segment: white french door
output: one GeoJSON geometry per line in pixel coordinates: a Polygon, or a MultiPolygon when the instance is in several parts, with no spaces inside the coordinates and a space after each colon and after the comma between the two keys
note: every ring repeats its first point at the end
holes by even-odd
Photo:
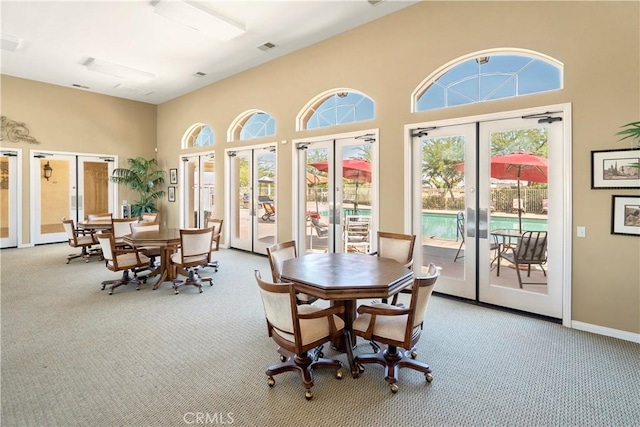
{"type": "Polygon", "coordinates": [[[113,171],[115,158],[111,156],[89,155],[81,155],[62,153],[31,151],[31,203],[32,209],[31,226],[32,243],[37,244],[60,242],[66,241],[67,237],[61,223],[62,218],[72,219],[76,222],[84,220],[88,214],[110,212],[118,217],[118,210],[114,203],[115,184],[111,183],[109,179],[113,171]],[[46,177],[44,173],[45,168],[50,169],[50,176],[46,177]]]}
{"type": "Polygon", "coordinates": [[[180,223],[182,228],[202,228],[206,226],[205,222],[205,218],[207,211],[211,216],[214,211],[214,193],[216,182],[215,157],[213,152],[201,154],[181,156],[182,166],[181,164],[180,183],[182,196],[180,200],[181,206],[181,210],[180,223]]]}
{"type": "Polygon", "coordinates": [[[277,158],[275,144],[236,150],[227,150],[228,160],[228,198],[230,247],[261,254],[266,254],[266,248],[276,243],[276,233],[278,224],[276,188],[277,182],[277,158]]]}
{"type": "Polygon", "coordinates": [[[1,174],[0,197],[0,248],[18,247],[19,213],[19,200],[18,175],[19,177],[18,166],[20,163],[20,156],[21,152],[17,150],[3,149],[0,153],[0,168],[1,174]]]}
{"type": "Polygon", "coordinates": [[[361,251],[368,252],[374,249],[377,218],[377,152],[376,135],[374,131],[364,134],[337,135],[330,139],[323,139],[295,142],[298,153],[297,166],[297,237],[299,253],[321,252],[338,253],[348,251],[361,251]],[[345,223],[347,219],[361,219],[369,224],[369,232],[365,242],[360,242],[356,245],[345,244],[345,223]]]}
{"type": "MultiPolygon", "coordinates": [[[[412,163],[413,185],[413,228],[417,231],[417,268],[425,268],[431,262],[443,267],[435,290],[442,293],[555,318],[563,318],[563,297],[568,275],[566,259],[571,226],[568,222],[567,171],[568,145],[564,118],[568,115],[561,106],[547,110],[520,112],[446,122],[422,124],[412,130],[412,163]],[[499,276],[496,268],[498,250],[510,250],[508,245],[517,245],[517,237],[508,241],[499,236],[505,230],[518,236],[525,231],[545,231],[548,236],[548,262],[541,267],[535,265],[526,281],[537,283],[520,286],[514,264],[502,260],[499,276]],[[513,152],[530,152],[547,159],[546,182],[529,182],[500,178],[491,167],[493,158],[513,152]]],[[[527,270],[520,270],[523,278],[529,274],[527,270]]]]}

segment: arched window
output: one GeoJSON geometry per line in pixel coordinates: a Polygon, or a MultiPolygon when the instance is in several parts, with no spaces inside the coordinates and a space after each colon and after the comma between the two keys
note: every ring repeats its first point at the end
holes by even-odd
{"type": "Polygon", "coordinates": [[[245,140],[275,135],[276,126],[275,121],[271,115],[261,110],[248,110],[241,114],[234,120],[229,128],[228,135],[228,141],[241,140],[245,140]]]}
{"type": "Polygon", "coordinates": [[[201,147],[212,146],[215,141],[215,134],[212,128],[202,123],[198,123],[191,126],[185,133],[183,137],[182,144],[182,149],[194,147],[201,147]]]}
{"type": "Polygon", "coordinates": [[[561,63],[549,57],[530,51],[485,51],[460,58],[442,67],[422,82],[414,92],[413,99],[414,112],[482,102],[561,89],[563,76],[561,63]]]}
{"type": "Polygon", "coordinates": [[[306,105],[298,116],[297,130],[312,129],[333,126],[362,121],[371,120],[375,117],[375,103],[371,98],[359,92],[349,89],[334,89],[321,94],[306,105]]]}

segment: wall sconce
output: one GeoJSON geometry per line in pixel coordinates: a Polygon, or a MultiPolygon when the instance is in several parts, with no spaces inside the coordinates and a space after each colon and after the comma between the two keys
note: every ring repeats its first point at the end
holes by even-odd
{"type": "Polygon", "coordinates": [[[51,178],[53,169],[52,168],[49,163],[49,161],[47,161],[43,168],[44,176],[47,181],[51,178]]]}

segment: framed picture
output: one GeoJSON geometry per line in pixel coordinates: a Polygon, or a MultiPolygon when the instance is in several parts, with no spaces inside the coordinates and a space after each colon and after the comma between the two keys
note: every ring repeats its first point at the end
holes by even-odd
{"type": "Polygon", "coordinates": [[[612,210],[611,233],[614,234],[640,236],[640,196],[634,196],[612,195],[612,210]]]}
{"type": "Polygon", "coordinates": [[[177,168],[174,168],[169,170],[169,178],[170,184],[177,184],[178,180],[177,173],[177,168]]]}
{"type": "Polygon", "coordinates": [[[176,187],[174,186],[169,186],[168,189],[168,198],[169,202],[174,202],[176,201],[175,197],[175,193],[176,187]]]}
{"type": "Polygon", "coordinates": [[[640,149],[634,149],[608,150],[594,151],[591,152],[592,178],[591,183],[591,189],[625,189],[640,188],[640,149]]]}

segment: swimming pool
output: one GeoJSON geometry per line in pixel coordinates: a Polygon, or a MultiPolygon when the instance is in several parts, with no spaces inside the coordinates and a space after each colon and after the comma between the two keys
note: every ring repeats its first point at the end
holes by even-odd
{"type": "MultiPolygon", "coordinates": [[[[423,212],[422,217],[422,236],[435,237],[449,239],[456,239],[457,235],[456,212],[447,213],[423,212]]],[[[517,216],[498,216],[494,214],[491,217],[489,230],[502,229],[518,229],[518,220],[517,216]]],[[[547,231],[547,222],[546,218],[522,218],[522,229],[529,231],[547,231]]]]}

